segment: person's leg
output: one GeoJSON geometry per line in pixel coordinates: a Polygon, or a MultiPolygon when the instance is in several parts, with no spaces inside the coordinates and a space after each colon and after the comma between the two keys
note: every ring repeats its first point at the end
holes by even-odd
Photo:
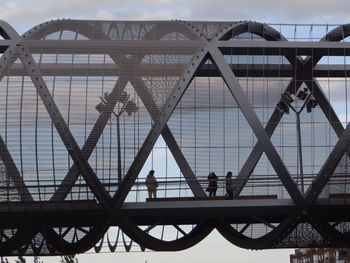
{"type": "Polygon", "coordinates": [[[229,190],[228,193],[228,199],[231,199],[232,201],[233,197],[233,190],[229,190]]]}
{"type": "Polygon", "coordinates": [[[155,189],[153,192],[154,198],[157,198],[157,191],[155,189]]]}
{"type": "Polygon", "coordinates": [[[148,194],[149,198],[152,198],[152,191],[150,190],[148,190],[148,194]]]}
{"type": "Polygon", "coordinates": [[[215,198],[216,194],[217,188],[216,190],[216,187],[213,191],[213,195],[215,198]]]}
{"type": "Polygon", "coordinates": [[[209,197],[212,197],[213,195],[213,193],[211,189],[209,192],[209,197]]]}

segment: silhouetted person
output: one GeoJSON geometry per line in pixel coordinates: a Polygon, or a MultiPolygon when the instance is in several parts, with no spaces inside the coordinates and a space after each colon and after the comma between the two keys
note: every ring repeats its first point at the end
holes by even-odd
{"type": "Polygon", "coordinates": [[[218,187],[217,180],[218,182],[218,178],[214,172],[212,172],[208,175],[208,179],[209,183],[207,188],[206,191],[209,192],[209,197],[214,197],[216,196],[216,192],[218,187]]]}
{"type": "Polygon", "coordinates": [[[149,173],[146,178],[146,182],[145,182],[147,187],[149,198],[155,198],[157,197],[156,190],[157,192],[158,183],[154,175],[154,170],[150,170],[149,173]]]}
{"type": "Polygon", "coordinates": [[[232,177],[232,172],[230,171],[228,171],[226,177],[226,187],[227,195],[227,199],[233,199],[233,195],[234,185],[232,177]]]}

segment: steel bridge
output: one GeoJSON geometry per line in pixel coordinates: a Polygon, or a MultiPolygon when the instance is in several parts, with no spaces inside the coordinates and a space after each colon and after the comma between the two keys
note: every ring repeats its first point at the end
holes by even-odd
{"type": "Polygon", "coordinates": [[[240,247],[256,249],[298,247],[350,247],[350,227],[349,148],[350,140],[348,86],[350,44],[347,38],[350,34],[350,25],[267,24],[248,21],[223,22],[149,21],[107,21],[57,20],[39,24],[21,36],[6,22],[0,22],[1,47],[0,70],[0,255],[57,255],[82,253],[92,249],[96,251],[144,250],[169,251],[182,250],[195,245],[216,228],[231,243],[240,247]],[[155,169],[159,185],[156,198],[146,199],[145,177],[150,169],[155,169]],[[217,197],[208,198],[206,191],[208,174],[213,171],[220,177],[217,197]],[[228,170],[234,173],[234,200],[226,200],[225,175],[228,170]]]}

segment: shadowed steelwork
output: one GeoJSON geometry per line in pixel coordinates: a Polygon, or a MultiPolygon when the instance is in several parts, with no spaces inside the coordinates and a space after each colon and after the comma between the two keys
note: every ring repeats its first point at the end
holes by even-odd
{"type": "Polygon", "coordinates": [[[254,249],[300,247],[349,247],[350,220],[348,211],[350,207],[349,148],[350,139],[348,82],[350,45],[347,39],[350,33],[350,25],[270,25],[254,22],[113,21],[56,20],[38,25],[21,36],[6,23],[0,21],[0,106],[0,255],[57,255],[83,253],[93,248],[97,253],[140,250],[173,251],[185,249],[195,245],[216,229],[230,242],[238,246],[254,249]],[[146,174],[153,169],[158,181],[157,198],[147,198],[146,174]],[[213,171],[219,176],[216,197],[207,197],[208,175],[213,171]],[[230,170],[233,174],[233,200],[227,198],[225,174],[230,170]]]}

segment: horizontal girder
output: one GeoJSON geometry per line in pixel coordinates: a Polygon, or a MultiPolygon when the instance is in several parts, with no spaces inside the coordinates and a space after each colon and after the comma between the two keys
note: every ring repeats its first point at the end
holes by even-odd
{"type": "MultiPolygon", "coordinates": [[[[182,72],[185,65],[183,64],[168,64],[165,72],[164,68],[164,64],[139,64],[132,69],[129,73],[121,72],[121,70],[116,64],[107,64],[95,63],[89,64],[85,63],[57,63],[40,63],[39,67],[43,76],[111,76],[130,75],[131,78],[136,75],[149,77],[152,76],[162,77],[173,76],[177,76],[182,72]]],[[[229,64],[234,74],[238,77],[282,77],[291,78],[295,76],[295,70],[291,65],[263,64],[240,64],[229,64]]],[[[326,78],[330,77],[339,78],[344,78],[350,75],[350,68],[340,64],[326,64],[322,65],[316,65],[313,70],[313,77],[322,77],[326,78]]],[[[220,75],[215,66],[211,64],[203,64],[198,70],[197,77],[219,77],[220,75]]],[[[7,74],[9,76],[27,76],[28,74],[23,70],[23,66],[21,64],[15,63],[8,69],[7,74]]],[[[301,80],[312,80],[310,79],[298,78],[301,80]]]]}
{"type": "MultiPolygon", "coordinates": [[[[23,223],[23,217],[29,223],[33,225],[44,225],[50,227],[64,227],[77,226],[86,227],[93,226],[102,218],[109,219],[110,226],[118,226],[122,217],[126,217],[131,218],[138,225],[151,225],[160,220],[166,225],[170,224],[185,225],[198,223],[201,219],[205,218],[209,219],[222,218],[233,224],[241,224],[247,222],[255,222],[257,217],[271,224],[279,222],[288,215],[294,206],[293,202],[289,200],[203,200],[199,201],[165,201],[141,203],[125,203],[117,213],[107,213],[100,205],[93,201],[85,202],[36,202],[15,204],[0,204],[0,225],[6,228],[19,228],[23,223]],[[57,218],[57,211],[60,211],[60,216],[57,218]]],[[[312,212],[312,216],[319,216],[328,221],[350,220],[350,216],[345,216],[344,212],[350,210],[350,199],[337,198],[332,200],[328,199],[319,199],[313,207],[312,212]]]]}
{"type": "Polygon", "coordinates": [[[217,45],[224,55],[269,55],[296,56],[349,56],[350,52],[350,42],[338,42],[322,41],[318,42],[284,41],[219,41],[217,45]]]}

